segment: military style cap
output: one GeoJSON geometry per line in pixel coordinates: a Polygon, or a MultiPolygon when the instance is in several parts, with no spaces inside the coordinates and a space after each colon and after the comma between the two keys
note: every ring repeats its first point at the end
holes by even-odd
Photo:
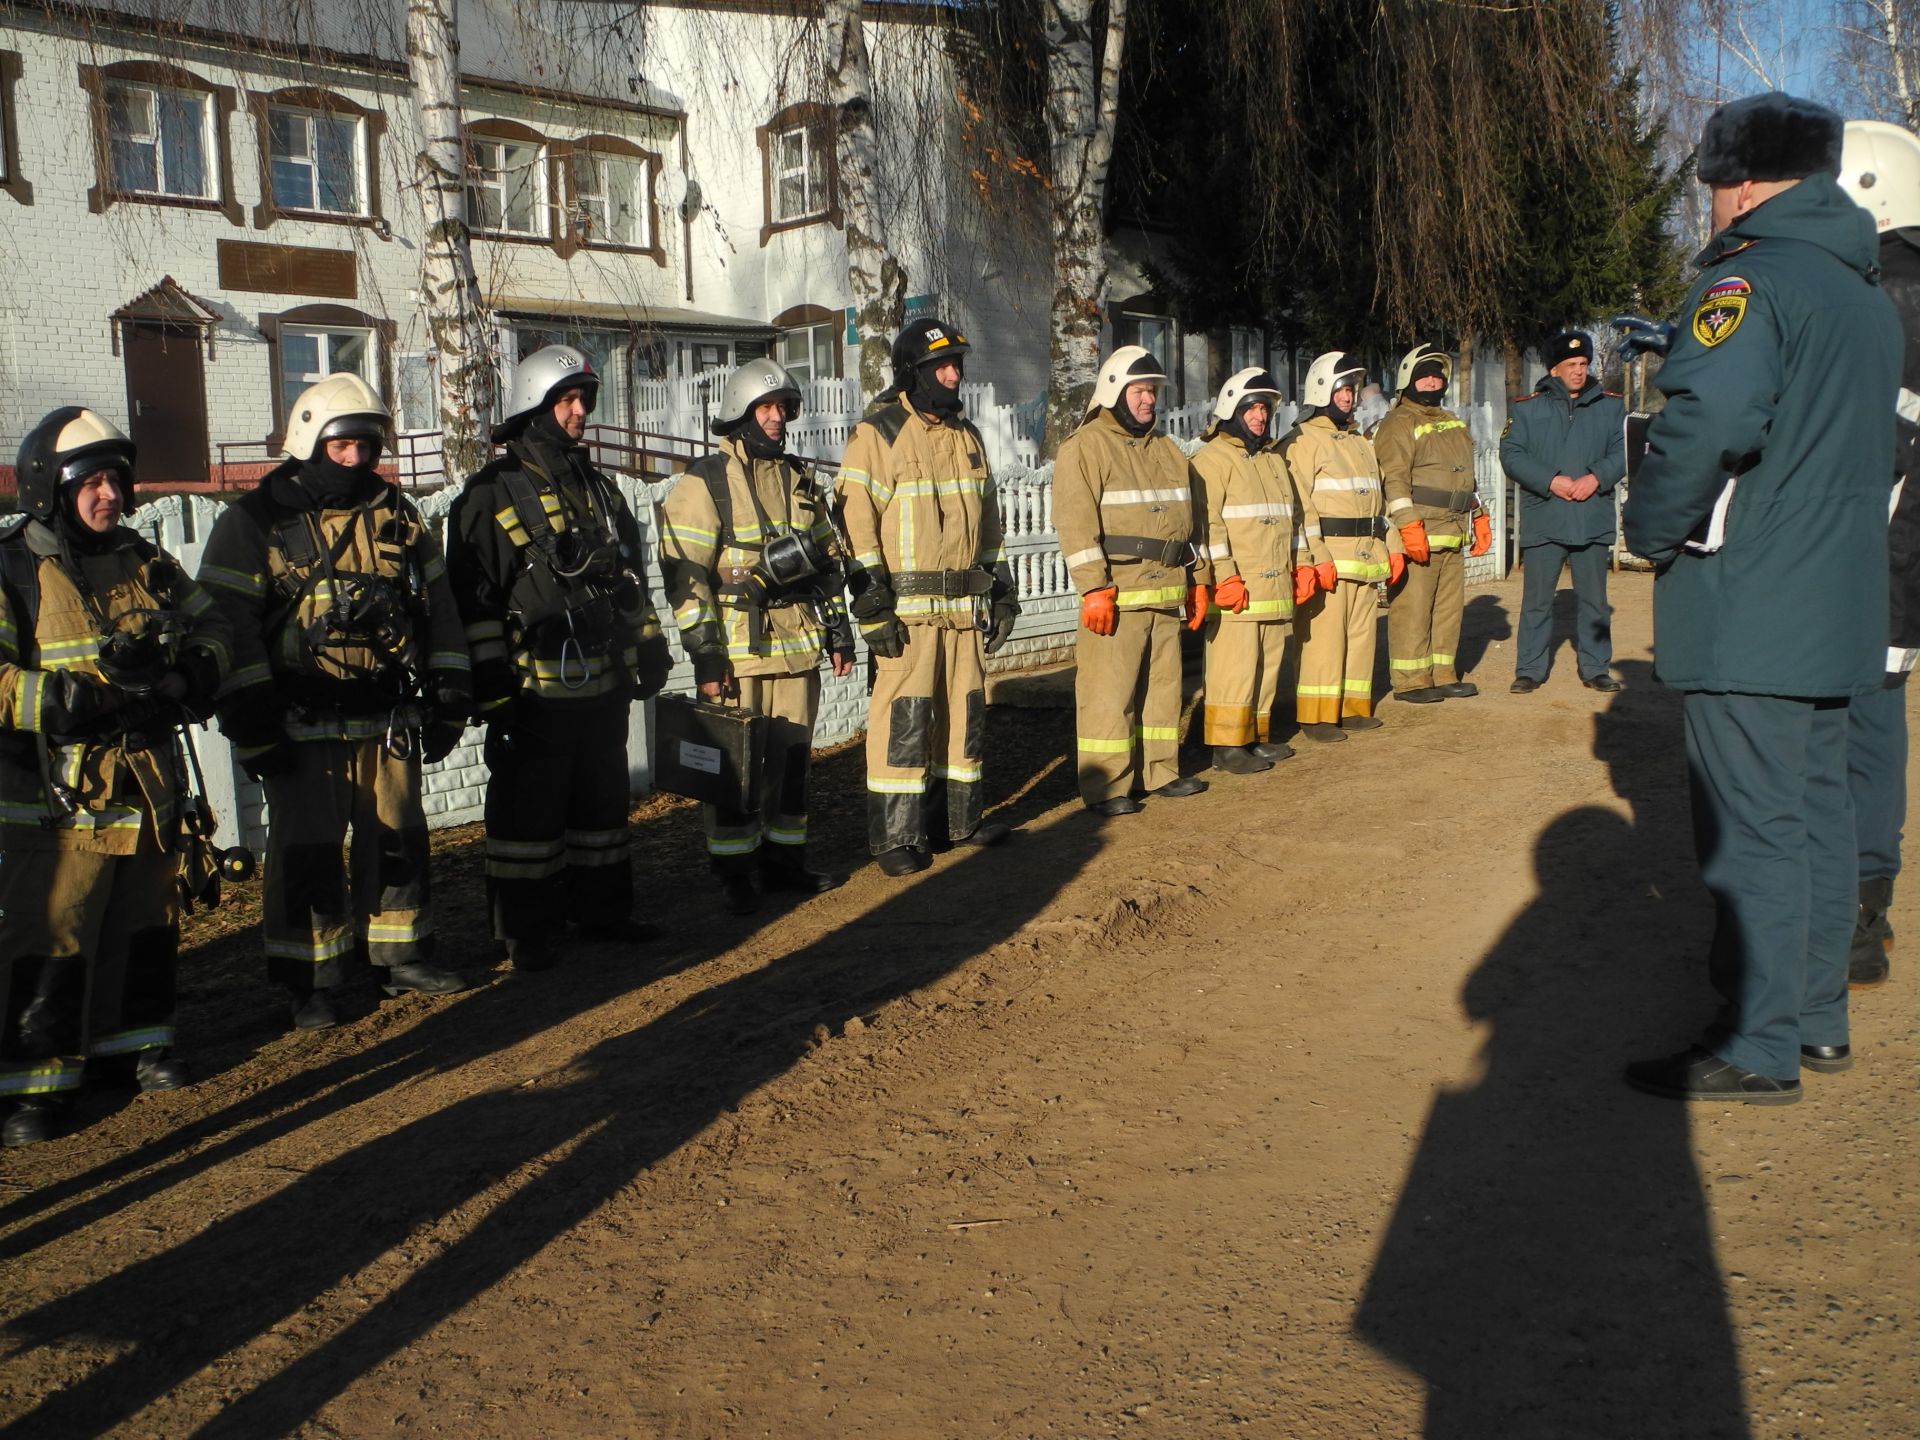
{"type": "Polygon", "coordinates": [[[1801,179],[1817,173],[1838,176],[1841,166],[1844,127],[1840,116],[1822,105],[1780,92],[1770,92],[1730,102],[1716,110],[1704,126],[1697,154],[1696,174],[1707,185],[1733,185],[1745,181],[1769,182],[1801,179]]]}
{"type": "Polygon", "coordinates": [[[1563,330],[1550,339],[1543,353],[1548,370],[1563,362],[1575,358],[1585,358],[1590,362],[1595,358],[1592,338],[1584,332],[1576,330],[1563,330]]]}

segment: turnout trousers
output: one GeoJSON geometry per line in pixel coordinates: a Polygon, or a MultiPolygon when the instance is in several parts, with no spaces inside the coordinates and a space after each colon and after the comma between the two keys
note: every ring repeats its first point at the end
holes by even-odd
{"type": "Polygon", "coordinates": [[[1515,675],[1545,681],[1551,664],[1554,597],[1563,565],[1571,570],[1576,603],[1575,644],[1579,677],[1591,680],[1607,672],[1612,660],[1610,620],[1611,608],[1607,598],[1607,575],[1611,553],[1611,543],[1600,542],[1574,547],[1545,542],[1522,548],[1523,596],[1516,646],[1515,675]]]}
{"type": "Polygon", "coordinates": [[[1115,635],[1102,637],[1082,626],[1076,637],[1076,725],[1079,792],[1084,803],[1094,805],[1140,789],[1154,790],[1178,778],[1178,746],[1182,696],[1179,615],[1162,610],[1119,610],[1115,635]]]}
{"type": "Polygon", "coordinates": [[[1277,699],[1281,668],[1290,627],[1286,621],[1235,622],[1216,617],[1206,640],[1205,665],[1204,740],[1210,746],[1239,747],[1271,740],[1271,716],[1277,699]]]}
{"type": "Polygon", "coordinates": [[[1401,587],[1391,600],[1388,621],[1391,687],[1397,693],[1456,683],[1459,678],[1456,661],[1464,608],[1464,556],[1460,549],[1435,550],[1426,564],[1408,563],[1401,587]]]}
{"type": "Polygon", "coordinates": [[[754,812],[703,804],[703,823],[712,867],[721,874],[750,872],[763,845],[787,847],[784,853],[799,860],[807,841],[807,793],[813,730],[820,699],[821,681],[818,669],[795,675],[738,676],[739,697],[721,703],[771,718],[757,780],[760,805],[754,812]]]}
{"type": "Polygon", "coordinates": [[[485,802],[487,892],[494,934],[498,939],[535,939],[564,928],[569,919],[587,928],[617,925],[631,917],[634,896],[629,850],[628,698],[613,694],[591,701],[548,703],[522,696],[512,703],[509,714],[489,727],[484,750],[490,773],[485,802]]]}
{"type": "Polygon", "coordinates": [[[1854,696],[1848,708],[1847,762],[1858,848],[1858,878],[1862,881],[1896,878],[1901,868],[1901,844],[1907,797],[1906,779],[1908,740],[1905,710],[1907,674],[1890,672],[1882,689],[1867,696],[1854,696]]]}
{"type": "Polygon", "coordinates": [[[1710,977],[1724,1004],[1702,1041],[1720,1059],[1777,1080],[1798,1078],[1801,1045],[1847,1045],[1848,952],[1858,903],[1853,810],[1847,784],[1847,701],[1693,692],[1684,695],[1685,734],[1696,851],[1703,880],[1715,899],[1716,922],[1709,960],[1710,977]]]}
{"type": "Polygon", "coordinates": [[[433,950],[427,826],[422,806],[420,761],[394,757],[380,738],[308,740],[295,743],[293,767],[264,781],[268,813],[263,892],[263,929],[269,979],[299,997],[341,984],[357,952],[374,966],[389,967],[425,959],[433,950]]]}
{"type": "Polygon", "coordinates": [[[74,850],[7,850],[0,862],[0,987],[6,1008],[0,1022],[0,1100],[67,1092],[80,1088],[85,1059],[163,1049],[173,1044],[178,937],[180,857],[153,837],[149,820],[143,823],[135,853],[119,856],[74,850]]]}
{"type": "Polygon", "coordinates": [[[981,640],[978,631],[931,624],[909,624],[903,654],[893,659],[876,656],[866,739],[869,845],[872,854],[967,837],[979,826],[983,808],[983,765],[986,720],[985,687],[981,640]]]}
{"type": "Polygon", "coordinates": [[[1320,592],[1294,613],[1301,639],[1295,714],[1297,724],[1334,724],[1345,716],[1370,716],[1373,709],[1373,669],[1377,643],[1378,616],[1375,591],[1370,583],[1340,580],[1332,593],[1320,592]]]}

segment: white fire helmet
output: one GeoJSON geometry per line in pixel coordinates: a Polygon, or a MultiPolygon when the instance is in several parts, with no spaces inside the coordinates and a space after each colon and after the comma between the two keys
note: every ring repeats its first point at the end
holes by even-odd
{"type": "Polygon", "coordinates": [[[1088,413],[1117,405],[1127,386],[1137,382],[1149,382],[1160,386],[1169,379],[1159,360],[1141,345],[1127,345],[1115,350],[1100,367],[1089,403],[1088,413]]]}
{"type": "Polygon", "coordinates": [[[298,395],[287,417],[284,453],[297,460],[315,459],[326,440],[355,438],[368,439],[383,450],[390,444],[391,412],[364,379],[350,371],[330,374],[298,395]]]}
{"type": "Polygon", "coordinates": [[[1436,347],[1423,343],[1416,346],[1401,358],[1396,375],[1396,392],[1409,391],[1416,367],[1426,360],[1439,361],[1446,384],[1451,385],[1453,377],[1453,364],[1450,356],[1436,347]]]}
{"type": "Polygon", "coordinates": [[[1845,124],[1839,183],[1851,198],[1871,214],[1878,232],[1920,226],[1920,138],[1899,126],[1882,121],[1850,121],[1845,124]]]}
{"type": "Polygon", "coordinates": [[[1320,409],[1328,406],[1335,391],[1345,385],[1357,389],[1366,371],[1347,352],[1333,351],[1318,356],[1309,368],[1303,383],[1301,404],[1310,409],[1320,409]]]}
{"type": "Polygon", "coordinates": [[[1265,400],[1270,409],[1281,400],[1282,394],[1278,383],[1269,371],[1260,366],[1246,368],[1229,377],[1218,394],[1212,412],[1213,419],[1223,421],[1232,420],[1246,400],[1257,398],[1265,400]]]}

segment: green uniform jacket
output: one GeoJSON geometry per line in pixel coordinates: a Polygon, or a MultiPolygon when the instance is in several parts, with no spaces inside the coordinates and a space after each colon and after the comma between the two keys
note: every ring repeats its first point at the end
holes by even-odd
{"type": "Polygon", "coordinates": [[[1613,490],[1626,473],[1623,403],[1592,378],[1578,396],[1571,396],[1562,380],[1550,374],[1541,378],[1533,395],[1514,401],[1500,444],[1500,459],[1507,473],[1522,489],[1519,522],[1521,547],[1550,542],[1570,547],[1612,542],[1616,532],[1613,490]],[[1552,494],[1551,483],[1556,473],[1576,479],[1590,472],[1595,476],[1599,489],[1585,501],[1567,501],[1552,494]]]}
{"type": "Polygon", "coordinates": [[[1626,509],[1629,546],[1660,567],[1655,594],[1656,675],[1664,684],[1684,690],[1810,697],[1869,693],[1881,685],[1887,638],[1887,510],[1903,337],[1893,307],[1878,283],[1873,222],[1829,177],[1815,175],[1740,217],[1711,240],[1658,383],[1668,398],[1649,429],[1649,448],[1626,509]],[[1686,539],[1704,526],[1729,475],[1738,476],[1721,548],[1708,555],[1682,550],[1686,539]]]}

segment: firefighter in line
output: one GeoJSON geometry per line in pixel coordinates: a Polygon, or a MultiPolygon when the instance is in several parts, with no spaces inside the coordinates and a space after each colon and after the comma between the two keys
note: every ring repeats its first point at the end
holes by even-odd
{"type": "Polygon", "coordinates": [[[0,1142],[12,1148],[51,1136],[60,1106],[92,1071],[152,1092],[191,1083],[187,1066],[172,1055],[183,852],[182,803],[186,790],[176,728],[208,714],[231,663],[229,632],[213,603],[172,558],[120,521],[134,508],[134,444],[97,413],[72,405],[49,412],[21,443],[16,468],[22,513],[0,527],[0,1001],[0,1142]]]}
{"type": "Polygon", "coordinates": [[[1106,817],[1140,811],[1137,791],[1173,798],[1201,793],[1208,783],[1177,770],[1181,697],[1180,625],[1197,631],[1206,619],[1212,570],[1204,550],[1207,519],[1193,491],[1187,457],[1156,427],[1160,387],[1168,380],[1159,360],[1140,345],[1118,348],[1100,367],[1084,421],[1059,447],[1053,482],[1056,529],[1067,569],[1083,603],[1076,643],[1076,720],[1079,792],[1087,808],[1106,817]]]}
{"type": "Polygon", "coordinates": [[[359,375],[339,372],[302,391],[288,412],[283,461],[254,490],[225,507],[209,536],[198,575],[233,628],[236,667],[221,697],[221,722],[241,766],[264,786],[268,818],[262,923],[268,978],[287,992],[295,1029],[323,1029],[339,1023],[335,994],[357,958],[381,970],[385,993],[451,994],[466,987],[461,975],[436,963],[421,766],[444,757],[461,738],[472,706],[468,656],[439,546],[415,505],[375,468],[391,434],[388,408],[359,375]]]}
{"type": "Polygon", "coordinates": [[[1273,440],[1273,410],[1282,397],[1277,383],[1269,372],[1254,366],[1229,377],[1213,407],[1214,420],[1191,464],[1201,487],[1208,528],[1206,553],[1215,581],[1206,634],[1204,733],[1216,769],[1239,774],[1263,772],[1294,751],[1272,737],[1271,718],[1299,586],[1312,587],[1313,564],[1298,564],[1317,547],[1326,561],[1317,511],[1301,499],[1273,440]]]}
{"type": "Polygon", "coordinates": [[[1373,667],[1377,641],[1377,586],[1397,584],[1406,566],[1401,532],[1386,521],[1380,470],[1373,447],[1352,420],[1356,387],[1365,372],[1347,354],[1334,350],[1318,357],[1309,368],[1302,389],[1306,416],[1282,445],[1297,491],[1318,511],[1322,546],[1330,559],[1315,562],[1316,596],[1306,598],[1296,617],[1301,643],[1295,713],[1301,735],[1317,742],[1344,741],[1348,731],[1378,729],[1382,723],[1373,713],[1373,667]]]}
{"type": "Polygon", "coordinates": [[[719,449],[687,467],[661,503],[661,556],[666,589],[702,698],[772,719],[758,782],[761,804],[755,813],[702,805],[709,856],[731,911],[748,914],[759,907],[761,888],[811,895],[836,888],[845,878],[807,865],[807,794],[813,730],[821,695],[820,661],[826,653],[837,677],[851,673],[854,643],[844,609],[842,560],[825,498],[812,482],[806,464],[785,449],[786,430],[802,404],[799,386],[781,366],[765,359],[746,362],[728,379],[713,426],[719,449]]]}
{"type": "Polygon", "coordinates": [[[636,942],[653,938],[656,928],[636,920],[629,848],[629,707],[664,687],[672,657],[645,587],[641,535],[634,514],[613,481],[592,465],[582,438],[601,383],[583,351],[554,344],[525,357],[515,369],[509,414],[492,434],[506,452],[469,478],[448,516],[448,567],[472,657],[477,714],[486,726],[485,757],[490,770],[485,805],[487,887],[492,925],[516,971],[551,969],[570,918],[589,939],[636,942]]]}
{"type": "Polygon", "coordinates": [[[1005,823],[982,819],[986,705],[983,656],[996,652],[1010,637],[1020,610],[1003,546],[1000,514],[981,436],[963,412],[959,391],[970,346],[962,332],[929,316],[906,324],[892,346],[892,381],[850,436],[836,481],[851,555],[848,579],[850,610],[872,654],[874,671],[866,739],[869,847],[883,873],[897,878],[927,868],[934,847],[995,845],[1009,834],[1005,823]]]}
{"type": "Polygon", "coordinates": [[[1464,554],[1478,557],[1491,546],[1491,526],[1475,492],[1473,443],[1465,423],[1443,407],[1453,364],[1444,352],[1423,343],[1401,359],[1397,376],[1398,399],[1370,437],[1382,472],[1389,523],[1398,529],[1408,562],[1403,583],[1391,601],[1388,628],[1392,693],[1410,704],[1476,696],[1478,688],[1458,675],[1457,653],[1464,607],[1464,554]]]}

